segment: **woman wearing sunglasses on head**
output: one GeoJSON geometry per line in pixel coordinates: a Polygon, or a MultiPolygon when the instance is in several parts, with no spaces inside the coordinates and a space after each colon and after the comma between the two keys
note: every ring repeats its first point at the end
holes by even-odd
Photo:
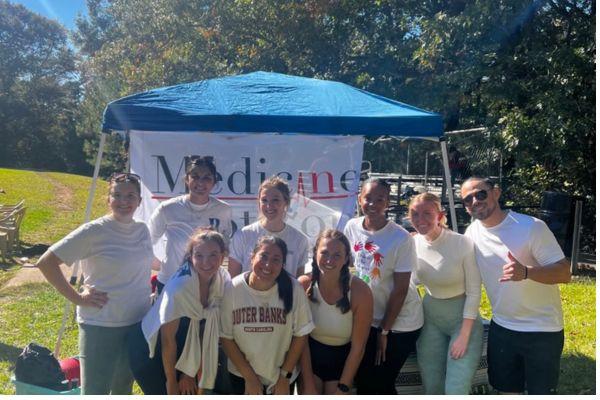
{"type": "Polygon", "coordinates": [[[309,350],[302,353],[302,394],[349,394],[358,367],[362,359],[372,320],[373,308],[373,297],[367,284],[355,276],[351,276],[350,267],[352,263],[351,248],[347,238],[340,231],[329,229],[320,233],[313,249],[312,274],[300,276],[299,280],[306,290],[315,326],[309,337],[309,350]]]}
{"type": "Polygon", "coordinates": [[[259,214],[260,216],[258,221],[243,228],[234,235],[232,241],[228,267],[232,278],[241,272],[250,270],[251,253],[259,237],[266,235],[270,235],[281,238],[287,244],[287,258],[285,262],[285,269],[294,277],[302,275],[308,258],[308,240],[305,235],[285,222],[286,214],[291,201],[289,185],[283,179],[273,176],[262,182],[259,188],[258,199],[259,214]]]}
{"type": "Polygon", "coordinates": [[[231,380],[233,394],[243,394],[258,395],[263,394],[290,395],[290,387],[296,380],[298,373],[297,367],[302,351],[306,351],[306,337],[314,327],[307,299],[300,284],[284,269],[287,247],[282,239],[271,236],[260,237],[251,254],[251,271],[242,273],[233,279],[231,287],[226,290],[221,309],[221,340],[223,348],[229,359],[228,364],[231,380]]]}
{"type": "Polygon", "coordinates": [[[413,239],[406,230],[387,218],[386,213],[389,203],[390,186],[384,179],[370,179],[363,184],[359,198],[359,204],[364,216],[351,219],[343,231],[352,246],[356,274],[370,286],[374,299],[373,320],[363,359],[356,376],[357,394],[396,394],[395,382],[399,372],[409,355],[415,348],[415,343],[423,323],[423,317],[421,301],[415,286],[411,279],[411,274],[417,263],[413,239]]]}
{"type": "Polygon", "coordinates": [[[186,169],[184,180],[188,193],[162,202],[154,211],[148,223],[153,243],[157,243],[161,237],[166,236],[166,253],[157,276],[158,282],[157,288],[159,293],[170,278],[181,265],[184,257],[185,248],[189,238],[196,229],[211,227],[222,234],[228,242],[231,232],[231,222],[232,216],[231,207],[226,203],[217,199],[210,194],[217,181],[217,173],[213,158],[209,156],[190,156],[186,169]]]}
{"type": "Polygon", "coordinates": [[[110,214],[83,225],[49,248],[39,260],[37,266],[49,282],[66,298],[77,305],[77,321],[79,325],[79,352],[81,367],[81,378],[82,395],[131,394],[133,379],[129,366],[126,344],[126,336],[135,329],[150,307],[150,288],[149,281],[153,256],[151,240],[146,223],[133,220],[133,215],[140,203],[140,178],[133,174],[114,174],[110,182],[108,201],[110,214]],[[84,281],[83,290],[79,293],[72,288],[63,275],[59,267],[61,263],[70,264],[81,260],[84,281]]]}
{"type": "Polygon", "coordinates": [[[469,394],[472,380],[480,361],[483,341],[483,326],[478,312],[481,295],[481,277],[475,261],[474,246],[470,239],[448,229],[445,224],[446,217],[438,197],[429,193],[423,193],[412,198],[409,207],[409,219],[418,233],[414,236],[418,260],[416,274],[420,283],[424,285],[426,292],[423,302],[425,322],[417,343],[417,357],[426,394],[434,394],[465,395],[469,394]]]}

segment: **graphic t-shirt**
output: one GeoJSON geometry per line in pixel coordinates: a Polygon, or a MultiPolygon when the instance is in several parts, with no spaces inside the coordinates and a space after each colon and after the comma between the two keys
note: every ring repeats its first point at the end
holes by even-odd
{"type": "MultiPolygon", "coordinates": [[[[271,386],[276,383],[280,375],[280,367],[283,363],[294,336],[303,336],[309,334],[314,328],[308,301],[302,287],[296,280],[292,278],[293,290],[293,308],[286,316],[283,302],[279,297],[277,284],[267,291],[261,291],[251,288],[246,281],[249,272],[237,276],[232,280],[232,284],[225,292],[221,309],[221,337],[234,340],[261,381],[264,385],[271,386]]],[[[233,363],[229,360],[228,369],[233,375],[242,376],[233,363]]],[[[299,374],[296,368],[293,373],[292,381],[299,374]]]]}
{"type": "MultiPolygon", "coordinates": [[[[375,232],[368,231],[363,228],[364,217],[350,219],[343,232],[350,241],[355,269],[355,274],[370,286],[374,299],[373,326],[378,327],[383,319],[389,297],[394,286],[393,275],[397,272],[412,272],[417,265],[417,259],[413,239],[405,229],[390,221],[381,229],[375,232]]],[[[405,332],[419,329],[423,324],[423,315],[420,297],[411,278],[407,294],[401,310],[392,326],[392,330],[405,332]]]]}

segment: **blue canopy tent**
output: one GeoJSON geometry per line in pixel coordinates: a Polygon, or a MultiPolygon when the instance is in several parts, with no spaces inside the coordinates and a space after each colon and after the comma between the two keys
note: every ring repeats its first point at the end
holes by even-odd
{"type": "Polygon", "coordinates": [[[155,89],[125,97],[109,103],[105,111],[102,128],[103,132],[132,130],[159,131],[268,132],[321,134],[366,135],[384,135],[415,137],[439,138],[443,136],[441,116],[337,82],[292,76],[276,73],[256,72],[250,74],[225,77],[155,89]]]}
{"type": "MultiPolygon", "coordinates": [[[[130,130],[170,132],[200,131],[261,133],[272,132],[284,134],[361,135],[366,136],[385,135],[417,138],[439,141],[441,146],[446,185],[451,188],[447,152],[443,134],[442,119],[439,115],[338,82],[266,72],[255,72],[248,74],[224,77],[154,89],[124,97],[108,104],[103,114],[102,135],[86,215],[88,221],[106,134],[113,132],[126,133],[130,130]]],[[[456,220],[453,196],[448,196],[450,206],[452,227],[456,230],[456,220]]]]}

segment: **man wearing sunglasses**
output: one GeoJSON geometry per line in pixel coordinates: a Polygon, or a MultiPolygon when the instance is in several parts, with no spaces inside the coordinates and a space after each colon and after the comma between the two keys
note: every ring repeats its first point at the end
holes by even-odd
{"type": "Polygon", "coordinates": [[[462,184],[461,191],[464,206],[473,219],[465,234],[472,239],[475,245],[476,260],[491,304],[493,314],[488,337],[488,375],[491,386],[503,393],[521,393],[526,390],[528,394],[555,394],[560,370],[559,366],[564,340],[563,317],[558,283],[567,283],[571,279],[570,266],[554,236],[543,221],[523,214],[501,209],[499,202],[501,190],[486,178],[471,177],[462,184]]]}

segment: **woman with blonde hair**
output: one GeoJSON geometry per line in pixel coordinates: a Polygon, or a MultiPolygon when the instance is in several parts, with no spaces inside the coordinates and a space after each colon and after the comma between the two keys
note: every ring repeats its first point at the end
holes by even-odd
{"type": "Polygon", "coordinates": [[[479,313],[479,308],[481,293],[481,277],[475,261],[473,244],[469,238],[447,229],[445,224],[446,218],[439,198],[433,194],[423,193],[412,198],[409,207],[409,218],[418,235],[414,236],[418,261],[416,272],[417,278],[425,286],[426,294],[423,300],[424,318],[424,325],[417,343],[417,358],[426,394],[443,394],[464,395],[469,394],[473,377],[480,361],[483,341],[483,328],[479,313]]]}
{"type": "Polygon", "coordinates": [[[285,222],[285,218],[291,201],[290,189],[286,181],[275,175],[262,182],[259,188],[258,197],[259,220],[236,232],[232,240],[230,251],[228,268],[232,278],[241,272],[250,270],[251,254],[260,236],[269,235],[280,238],[286,243],[288,251],[285,263],[285,268],[292,276],[296,277],[303,274],[308,255],[308,240],[305,235],[285,222]]]}

